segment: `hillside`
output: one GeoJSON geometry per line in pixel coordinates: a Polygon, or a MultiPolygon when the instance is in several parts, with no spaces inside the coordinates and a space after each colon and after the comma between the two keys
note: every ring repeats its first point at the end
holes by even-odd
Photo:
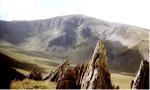
{"type": "Polygon", "coordinates": [[[0,88],[3,89],[11,87],[10,86],[11,80],[15,80],[14,79],[18,80],[22,80],[26,77],[24,75],[18,72],[14,69],[8,64],[11,60],[14,61],[12,59],[7,56],[4,55],[0,53],[0,74],[1,72],[0,81],[0,88]]]}
{"type": "MultiPolygon", "coordinates": [[[[35,68],[40,69],[38,70],[44,73],[50,72],[48,71],[54,67],[52,66],[56,66],[60,64],[52,61],[56,61],[54,60],[51,61],[50,59],[40,57],[29,55],[19,53],[16,51],[20,51],[14,48],[2,47],[0,47],[0,51],[1,59],[0,57],[1,61],[1,64],[4,63],[8,66],[14,68],[12,69],[27,71],[25,72],[30,72],[35,68]]],[[[29,73],[24,73],[27,74],[29,73]]]]}
{"type": "MultiPolygon", "coordinates": [[[[28,51],[33,55],[41,56],[42,53],[42,57],[54,58],[58,58],[61,60],[60,61],[68,58],[70,59],[72,64],[83,63],[85,59],[86,60],[90,58],[92,54],[97,40],[104,40],[106,44],[108,54],[109,58],[109,63],[112,70],[116,66],[123,65],[119,63],[130,62],[129,58],[126,61],[121,59],[125,59],[123,58],[129,56],[121,53],[125,53],[128,49],[132,47],[141,40],[148,40],[146,41],[148,44],[149,40],[148,41],[149,34],[147,29],[145,29],[138,27],[128,25],[113,23],[108,22],[91,17],[82,15],[70,15],[66,16],[62,16],[43,20],[21,21],[0,21],[0,44],[4,46],[9,46],[17,48],[24,49],[24,53],[28,54],[28,51]]],[[[131,64],[133,63],[137,66],[138,66],[139,62],[138,64],[134,58],[136,54],[132,51],[130,52],[133,58],[133,60],[131,64]]],[[[147,52],[143,51],[139,53],[139,54],[143,56],[147,57],[149,51],[147,52]]],[[[137,47],[135,47],[138,52],[140,48],[145,47],[149,48],[148,47],[144,45],[144,46],[139,45],[137,49],[137,47]]],[[[136,72],[137,68],[135,69],[129,69],[130,72],[136,72]]],[[[129,70],[123,69],[126,73],[129,70]]],[[[124,67],[128,66],[126,63],[124,67]]],[[[122,66],[118,67],[119,68],[122,66]]]]}
{"type": "Polygon", "coordinates": [[[114,68],[116,69],[114,70],[127,71],[125,72],[135,73],[137,72],[137,68],[138,68],[142,59],[149,60],[148,53],[149,55],[149,41],[147,40],[141,40],[132,47],[121,53],[117,56],[114,57],[112,64],[114,64],[113,67],[114,68]]]}

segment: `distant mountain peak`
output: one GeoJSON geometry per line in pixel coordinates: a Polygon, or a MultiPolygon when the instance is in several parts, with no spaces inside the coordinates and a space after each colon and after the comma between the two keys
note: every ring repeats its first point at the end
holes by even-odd
{"type": "MultiPolygon", "coordinates": [[[[87,60],[91,55],[97,40],[105,40],[107,44],[106,43],[109,52],[109,56],[116,57],[118,55],[124,52],[134,45],[140,40],[148,40],[149,38],[149,32],[145,29],[128,25],[112,23],[101,20],[95,18],[80,14],[76,14],[72,15],[58,16],[53,18],[40,20],[24,21],[0,21],[0,40],[4,42],[0,42],[0,44],[4,45],[5,44],[13,45],[26,50],[48,53],[50,55],[57,57],[67,57],[70,59],[74,60],[74,62],[82,62],[82,60],[87,60]],[[9,43],[5,43],[6,40],[9,43]]],[[[143,43],[137,46],[140,50],[141,49],[139,53],[143,53],[147,56],[144,57],[148,57],[144,49],[144,52],[142,47],[146,47],[146,51],[147,49],[147,44],[148,43],[144,44],[143,43]]],[[[126,53],[122,55],[121,56],[121,60],[126,54],[126,53]]],[[[120,62],[118,58],[118,60],[115,58],[115,60],[120,62]]],[[[133,53],[134,56],[134,52],[130,52],[133,53]]]]}

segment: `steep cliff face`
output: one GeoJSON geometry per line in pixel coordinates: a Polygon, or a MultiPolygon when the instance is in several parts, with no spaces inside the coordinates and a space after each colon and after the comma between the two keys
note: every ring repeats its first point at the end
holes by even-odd
{"type": "MultiPolygon", "coordinates": [[[[135,43],[139,42],[141,40],[146,40],[146,42],[150,42],[148,40],[149,35],[147,29],[140,28],[138,27],[121,24],[111,23],[94,18],[82,15],[69,15],[67,16],[62,16],[49,19],[42,20],[24,21],[13,21],[9,22],[5,21],[0,21],[0,44],[11,46],[16,46],[26,50],[38,52],[42,52],[47,53],[51,56],[72,59],[72,62],[76,64],[79,63],[83,62],[83,60],[85,60],[89,59],[92,55],[93,50],[97,40],[105,40],[109,58],[108,62],[114,62],[114,63],[118,62],[123,58],[117,59],[120,54],[125,53],[128,49],[129,48],[136,46],[135,43]]],[[[139,47],[135,49],[139,50],[139,47]]],[[[144,52],[140,52],[141,55],[144,52]]],[[[148,57],[147,53],[145,57],[148,57]]],[[[115,64],[112,64],[112,68],[113,66],[115,64]]],[[[147,46],[144,45],[146,48],[147,46]]]]}

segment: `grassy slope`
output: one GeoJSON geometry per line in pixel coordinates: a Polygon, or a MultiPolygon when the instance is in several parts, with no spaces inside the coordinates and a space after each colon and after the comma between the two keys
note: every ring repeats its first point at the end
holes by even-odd
{"type": "Polygon", "coordinates": [[[25,79],[22,81],[16,80],[18,81],[14,80],[13,80],[11,85],[10,88],[13,89],[52,89],[56,88],[56,83],[47,81],[38,81],[27,79],[25,79]]]}
{"type": "Polygon", "coordinates": [[[14,62],[10,64],[17,69],[21,69],[25,70],[30,71],[34,68],[38,68],[42,71],[44,72],[48,72],[52,69],[55,64],[56,63],[58,63],[57,60],[52,60],[45,58],[32,56],[23,54],[17,52],[17,49],[12,48],[0,47],[0,53],[2,53],[10,57],[16,61],[12,61],[14,62]],[[54,65],[52,65],[53,63],[54,65]]]}
{"type": "MultiPolygon", "coordinates": [[[[46,74],[52,70],[54,68],[53,65],[49,65],[51,64],[51,60],[45,59],[47,58],[37,57],[33,56],[19,53],[17,52],[18,50],[14,48],[2,47],[0,47],[0,53],[2,53],[12,58],[11,64],[9,65],[12,65],[14,69],[15,69],[19,72],[23,73],[23,74],[27,75],[31,72],[33,68],[39,68],[39,70],[46,74]]],[[[56,83],[47,81],[38,81],[27,79],[26,79],[22,81],[18,80],[13,80],[10,86],[11,89],[39,89],[37,88],[42,89],[52,89],[56,87],[56,83]]],[[[7,64],[11,63],[8,61],[6,61],[7,64]]]]}

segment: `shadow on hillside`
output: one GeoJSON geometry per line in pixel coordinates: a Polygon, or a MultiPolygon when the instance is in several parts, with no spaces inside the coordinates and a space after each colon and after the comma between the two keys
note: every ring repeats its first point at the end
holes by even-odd
{"type": "Polygon", "coordinates": [[[19,61],[15,60],[16,59],[11,58],[8,56],[1,53],[0,52],[1,57],[0,55],[1,62],[2,62],[8,65],[9,66],[21,69],[25,70],[30,71],[34,68],[38,68],[38,69],[42,70],[42,68],[40,68],[35,64],[28,62],[30,63],[25,62],[21,61],[23,62],[19,61]]]}
{"type": "Polygon", "coordinates": [[[130,49],[126,46],[122,45],[120,42],[114,41],[113,42],[108,40],[106,40],[105,43],[107,51],[108,57],[108,63],[111,70],[115,70],[120,72],[124,72],[133,74],[137,74],[135,73],[137,72],[140,65],[140,63],[143,58],[142,54],[140,53],[138,49],[136,49],[130,48],[130,49]]]}
{"type": "Polygon", "coordinates": [[[4,62],[7,61],[9,59],[11,59],[6,56],[0,53],[0,89],[9,89],[11,81],[11,80],[15,80],[13,79],[18,80],[22,80],[26,77],[24,75],[18,72],[12,68],[6,63],[4,62]]]}

